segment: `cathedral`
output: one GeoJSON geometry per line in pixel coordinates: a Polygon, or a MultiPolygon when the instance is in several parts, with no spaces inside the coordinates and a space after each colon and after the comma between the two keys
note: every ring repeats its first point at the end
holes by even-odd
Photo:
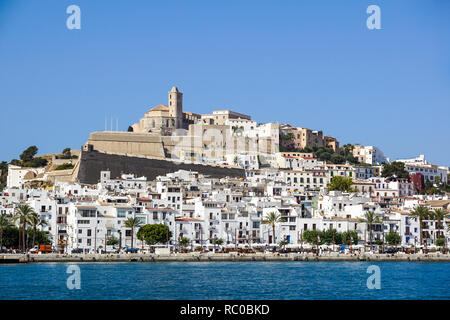
{"type": "Polygon", "coordinates": [[[278,150],[278,139],[279,125],[275,123],[263,124],[257,124],[249,115],[229,110],[215,110],[208,114],[199,114],[183,111],[183,93],[179,91],[177,87],[173,87],[168,93],[168,105],[159,105],[147,111],[144,116],[139,122],[132,125],[133,132],[107,131],[92,132],[87,143],[83,146],[83,150],[130,156],[149,157],[159,159],[174,159],[178,160],[219,163],[226,160],[226,155],[231,157],[237,154],[250,154],[255,157],[254,153],[271,154],[278,150]],[[240,128],[247,133],[241,136],[236,135],[236,128],[240,128]]]}
{"type": "Polygon", "coordinates": [[[188,129],[189,125],[194,123],[201,119],[201,115],[183,111],[182,102],[183,104],[183,93],[179,91],[177,87],[172,87],[171,91],[168,94],[168,106],[164,105],[159,105],[151,109],[145,113],[144,118],[141,118],[139,123],[134,124],[132,127],[134,133],[154,133],[163,136],[169,136],[177,129],[188,129]]]}

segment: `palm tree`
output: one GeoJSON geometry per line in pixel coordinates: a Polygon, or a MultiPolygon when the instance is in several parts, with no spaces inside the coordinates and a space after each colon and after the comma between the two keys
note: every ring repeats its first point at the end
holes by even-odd
{"type": "Polygon", "coordinates": [[[437,236],[435,231],[435,238],[437,238],[441,233],[440,228],[441,230],[441,223],[448,214],[444,209],[438,208],[439,209],[435,209],[433,213],[433,217],[436,222],[437,236]]]}
{"type": "Polygon", "coordinates": [[[184,248],[182,249],[186,249],[189,246],[190,242],[189,238],[183,237],[179,240],[179,244],[184,248]]]}
{"type": "Polygon", "coordinates": [[[11,226],[11,223],[9,219],[6,215],[0,215],[0,250],[2,249],[3,243],[3,231],[10,226],[11,226]]]}
{"type": "Polygon", "coordinates": [[[369,230],[369,238],[370,248],[372,251],[372,225],[375,223],[381,223],[380,216],[373,211],[369,211],[365,213],[364,218],[360,218],[359,221],[365,223],[367,223],[369,230]]]}
{"type": "Polygon", "coordinates": [[[427,219],[430,215],[430,211],[427,207],[420,205],[419,205],[411,212],[410,217],[417,218],[419,219],[419,230],[420,234],[419,240],[421,247],[423,244],[422,223],[422,219],[423,220],[427,219]]]}
{"type": "Polygon", "coordinates": [[[272,243],[274,244],[276,243],[275,234],[275,226],[277,222],[281,222],[282,220],[280,214],[279,214],[275,212],[270,212],[262,222],[264,224],[268,224],[272,226],[273,236],[272,243]]]}
{"type": "Polygon", "coordinates": [[[134,217],[136,218],[130,218],[125,221],[125,227],[131,229],[131,246],[133,249],[134,245],[133,237],[134,235],[134,229],[139,227],[142,225],[142,221],[138,218],[134,217]]]}
{"type": "MultiPolygon", "coordinates": [[[[25,235],[26,227],[31,215],[35,213],[34,209],[30,206],[27,204],[19,204],[15,209],[15,215],[14,213],[13,221],[18,221],[19,223],[19,227],[22,234],[22,250],[24,251],[26,250],[25,235]]],[[[19,241],[20,239],[20,231],[19,233],[19,241]]]]}
{"type": "Polygon", "coordinates": [[[33,242],[32,247],[36,246],[35,245],[35,240],[37,231],[37,227],[47,225],[47,222],[42,220],[40,220],[40,216],[36,213],[35,212],[30,215],[29,220],[30,225],[33,227],[33,242]]]}

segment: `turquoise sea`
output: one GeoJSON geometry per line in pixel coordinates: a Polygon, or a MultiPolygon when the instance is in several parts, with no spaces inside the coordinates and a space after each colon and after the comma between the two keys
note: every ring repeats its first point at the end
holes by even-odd
{"type": "MultiPolygon", "coordinates": [[[[450,263],[402,262],[240,262],[159,262],[147,263],[138,262],[134,263],[78,263],[80,289],[69,289],[67,285],[68,278],[74,275],[68,267],[74,264],[50,263],[0,265],[0,299],[65,299],[166,299],[170,300],[187,299],[234,299],[238,300],[253,299],[275,300],[282,299],[443,299],[450,299],[450,263]],[[367,269],[371,264],[380,267],[380,289],[368,289],[366,284],[368,276],[367,269]]],[[[69,284],[75,283],[71,277],[69,284]]]]}

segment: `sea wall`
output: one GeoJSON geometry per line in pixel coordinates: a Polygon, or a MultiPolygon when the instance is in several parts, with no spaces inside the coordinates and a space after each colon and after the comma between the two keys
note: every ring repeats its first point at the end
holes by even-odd
{"type": "Polygon", "coordinates": [[[307,262],[322,261],[331,261],[380,262],[385,261],[408,262],[450,262],[450,254],[397,254],[393,255],[385,254],[344,254],[322,255],[317,256],[313,254],[238,254],[234,253],[224,254],[207,254],[189,253],[185,254],[157,255],[155,254],[75,254],[69,255],[47,254],[40,255],[32,254],[11,254],[0,256],[0,263],[17,263],[68,262],[171,262],[207,262],[234,261],[239,262],[250,261],[303,261],[307,262]]]}
{"type": "Polygon", "coordinates": [[[231,168],[198,164],[182,163],[169,160],[158,159],[154,159],[146,157],[141,157],[102,153],[97,151],[87,151],[83,150],[81,154],[77,178],[78,181],[83,184],[95,184],[99,182],[101,170],[107,170],[111,171],[111,177],[118,177],[123,173],[133,173],[139,176],[146,176],[148,180],[153,180],[159,175],[163,175],[180,170],[196,171],[202,174],[218,178],[227,177],[245,177],[245,170],[237,168],[231,168]]]}

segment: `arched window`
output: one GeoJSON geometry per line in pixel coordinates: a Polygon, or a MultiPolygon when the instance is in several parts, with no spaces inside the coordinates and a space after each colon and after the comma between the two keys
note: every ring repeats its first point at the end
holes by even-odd
{"type": "Polygon", "coordinates": [[[152,120],[152,127],[155,128],[155,120],[152,120]]]}

